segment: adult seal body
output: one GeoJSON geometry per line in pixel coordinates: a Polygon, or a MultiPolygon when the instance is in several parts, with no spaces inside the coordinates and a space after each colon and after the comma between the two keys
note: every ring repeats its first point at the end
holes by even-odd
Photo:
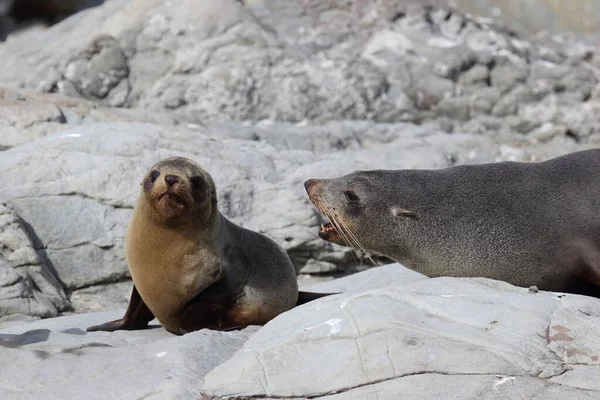
{"type": "Polygon", "coordinates": [[[233,329],[255,324],[261,325],[298,304],[320,296],[320,294],[303,293],[299,296],[295,270],[286,252],[275,242],[266,236],[237,226],[222,215],[218,210],[216,189],[212,177],[196,163],[188,159],[176,157],[163,160],[149,170],[141,183],[142,189],[131,219],[126,237],[126,257],[134,285],[128,309],[122,319],[91,327],[87,331],[106,331],[144,329],[154,317],[171,333],[181,334],[205,328],[221,330],[233,329]]]}
{"type": "Polygon", "coordinates": [[[331,221],[321,227],[319,235],[324,240],[381,254],[427,276],[484,277],[503,281],[522,287],[536,286],[540,289],[598,295],[600,283],[600,150],[585,150],[538,163],[506,162],[456,166],[435,170],[381,170],[359,171],[334,179],[311,179],[304,183],[311,202],[331,221]]]}

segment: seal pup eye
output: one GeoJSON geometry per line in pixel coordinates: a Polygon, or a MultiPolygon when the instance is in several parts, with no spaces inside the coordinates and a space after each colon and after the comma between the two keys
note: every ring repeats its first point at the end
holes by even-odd
{"type": "Polygon", "coordinates": [[[349,202],[357,202],[359,199],[358,195],[351,191],[345,191],[344,194],[346,198],[349,202]]]}
{"type": "Polygon", "coordinates": [[[194,176],[190,178],[190,182],[191,182],[193,188],[196,190],[200,189],[203,185],[203,181],[202,177],[198,176],[194,176]]]}
{"type": "Polygon", "coordinates": [[[157,170],[153,170],[150,175],[151,181],[151,182],[155,182],[158,177],[160,176],[160,172],[157,170]]]}

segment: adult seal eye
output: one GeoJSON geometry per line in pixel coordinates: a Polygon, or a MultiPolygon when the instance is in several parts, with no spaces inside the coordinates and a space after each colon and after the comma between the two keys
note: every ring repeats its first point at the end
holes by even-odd
{"type": "Polygon", "coordinates": [[[350,191],[345,191],[344,194],[346,198],[349,202],[356,202],[360,199],[359,198],[354,192],[350,191]]]}
{"type": "Polygon", "coordinates": [[[160,172],[157,170],[153,170],[151,173],[150,177],[152,182],[155,182],[158,177],[160,176],[160,172]]]}
{"type": "Polygon", "coordinates": [[[190,180],[191,183],[193,188],[197,190],[201,188],[203,183],[203,181],[201,177],[195,176],[197,177],[191,177],[190,180]]]}

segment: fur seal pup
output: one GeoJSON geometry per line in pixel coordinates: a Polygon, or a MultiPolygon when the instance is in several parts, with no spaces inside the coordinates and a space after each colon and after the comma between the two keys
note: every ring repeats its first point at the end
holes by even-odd
{"type": "Polygon", "coordinates": [[[335,179],[310,179],[303,184],[314,206],[331,221],[322,226],[319,235],[323,240],[380,254],[427,276],[482,277],[504,281],[520,287],[536,286],[542,290],[568,292],[598,296],[600,284],[600,149],[580,151],[541,162],[530,163],[508,162],[455,166],[434,170],[381,170],[357,171],[335,179]]]}
{"type": "Polygon", "coordinates": [[[266,236],[237,226],[222,215],[217,208],[217,193],[212,177],[199,165],[189,159],[175,157],[161,160],[149,170],[141,183],[142,189],[126,234],[126,257],[134,285],[127,310],[123,318],[100,325],[89,327],[88,331],[106,331],[144,329],[154,317],[171,333],[181,334],[205,328],[220,330],[229,330],[255,324],[261,325],[297,305],[328,294],[299,292],[294,267],[286,252],[274,241],[266,236]]]}

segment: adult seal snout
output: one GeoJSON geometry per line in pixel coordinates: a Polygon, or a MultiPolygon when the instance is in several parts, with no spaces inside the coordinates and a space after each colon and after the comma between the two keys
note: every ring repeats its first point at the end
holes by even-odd
{"type": "Polygon", "coordinates": [[[311,179],[304,184],[311,201],[330,222],[323,224],[319,235],[322,239],[386,256],[427,276],[484,277],[503,281],[522,287],[536,286],[540,289],[598,295],[600,283],[600,150],[585,150],[538,163],[506,162],[457,166],[436,170],[381,170],[359,171],[334,179],[311,179]]]}
{"type": "Polygon", "coordinates": [[[159,162],[148,171],[141,184],[142,189],[126,234],[126,257],[134,285],[128,309],[122,319],[91,327],[87,331],[106,331],[142,329],[155,317],[170,332],[181,334],[205,328],[223,330],[263,324],[294,306],[326,294],[298,292],[295,269],[286,252],[275,242],[266,236],[235,225],[222,215],[217,208],[217,193],[212,177],[196,163],[185,158],[173,157],[159,162]]]}

